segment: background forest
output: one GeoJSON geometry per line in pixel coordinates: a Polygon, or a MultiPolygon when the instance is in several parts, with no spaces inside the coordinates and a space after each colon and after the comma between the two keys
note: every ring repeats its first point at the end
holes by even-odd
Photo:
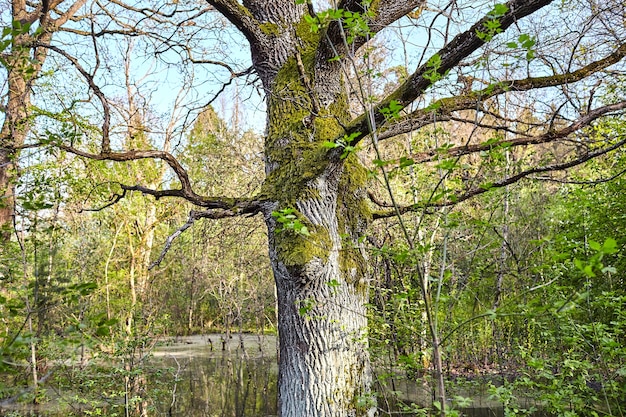
{"type": "MultiPolygon", "coordinates": [[[[491,392],[511,410],[518,410],[516,398],[530,395],[558,415],[624,415],[626,304],[623,250],[626,221],[622,152],[568,173],[568,181],[538,177],[447,208],[404,218],[404,226],[420,245],[409,250],[395,219],[379,223],[367,242],[374,279],[370,305],[370,342],[381,388],[405,379],[429,381],[432,354],[419,279],[425,279],[434,295],[433,318],[442,339],[444,365],[451,392],[477,380],[494,384],[491,392]]],[[[2,252],[2,371],[5,376],[0,388],[5,401],[47,402],[48,387],[63,386],[82,391],[114,371],[119,386],[109,386],[111,398],[93,395],[93,405],[129,392],[137,398],[147,393],[132,392],[132,379],[154,371],[149,365],[131,358],[149,354],[157,341],[167,337],[209,333],[276,334],[274,289],[264,244],[265,228],[257,218],[202,221],[176,239],[163,263],[149,271],[150,263],[159,256],[167,237],[185,221],[189,207],[176,203],[153,201],[136,194],[109,206],[110,176],[162,181],[160,167],[154,162],[124,166],[97,163],[85,169],[85,162],[56,151],[33,154],[21,185],[19,238],[2,252]],[[105,371],[94,366],[104,358],[117,366],[105,371]]],[[[189,134],[190,152],[184,147],[181,154],[199,188],[214,191],[230,187],[246,191],[258,186],[263,167],[258,156],[259,136],[249,132],[239,132],[207,109],[189,134]],[[224,160],[238,160],[238,171],[226,170],[224,160]]],[[[410,168],[399,169],[392,177],[397,191],[412,195],[412,181],[439,183],[443,171],[410,168]]],[[[516,162],[516,152],[504,149],[485,156],[489,165],[503,168],[516,162]]],[[[73,395],[61,400],[79,402],[73,395]]],[[[398,141],[399,155],[406,144],[398,141]]],[[[445,135],[445,127],[432,135],[445,135]]],[[[455,398],[463,406],[462,395],[455,398]]]]}
{"type": "MultiPolygon", "coordinates": [[[[371,280],[367,330],[380,412],[425,415],[446,409],[450,416],[469,405],[468,391],[480,389],[503,405],[506,415],[527,415],[539,409],[558,416],[626,416],[626,197],[626,154],[623,147],[565,171],[538,172],[506,185],[493,183],[536,165],[594,151],[603,134],[623,141],[626,125],[622,112],[607,116],[584,132],[590,142],[546,143],[531,149],[510,146],[505,140],[517,132],[534,132],[540,124],[530,102],[516,102],[509,124],[495,133],[468,113],[389,140],[382,154],[371,144],[342,148],[365,165],[372,200],[380,209],[427,202],[422,209],[377,219],[364,240],[371,280]],[[460,146],[459,138],[469,134],[474,140],[495,145],[468,158],[434,157],[424,164],[410,158],[426,149],[460,146]],[[433,398],[426,404],[403,391],[404,381],[413,381],[433,391],[440,388],[435,368],[440,359],[450,404],[444,407],[433,398]],[[482,190],[469,198],[450,202],[450,196],[477,185],[482,190]]],[[[277,329],[275,286],[267,248],[267,229],[259,215],[192,221],[190,203],[130,191],[119,184],[140,184],[155,189],[174,180],[164,160],[113,162],[81,158],[58,147],[61,139],[95,149],[97,140],[90,136],[101,116],[73,110],[82,104],[55,61],[37,82],[38,100],[67,95],[55,111],[32,105],[33,118],[44,115],[53,121],[34,123],[30,133],[39,145],[21,149],[14,230],[0,252],[0,406],[53,402],[78,415],[153,415],[155,403],[176,386],[177,378],[148,361],[156,345],[185,336],[218,333],[226,340],[241,334],[276,335],[277,329]],[[146,391],[145,380],[161,381],[146,391]]],[[[265,176],[263,134],[241,120],[247,98],[230,89],[227,102],[206,105],[182,128],[163,116],[149,98],[140,94],[139,82],[126,72],[113,100],[117,147],[130,150],[150,148],[157,140],[185,166],[195,191],[202,195],[252,195],[259,191],[265,176]],[[163,136],[152,132],[162,125],[163,136]]],[[[390,59],[384,42],[374,45],[350,75],[355,80],[373,83],[372,96],[383,97],[407,76],[401,65],[383,69],[390,59]]],[[[134,42],[108,45],[118,68],[132,68],[134,42]]],[[[522,61],[534,59],[533,38],[521,36],[514,42],[522,61]]],[[[606,102],[624,95],[623,83],[600,90],[606,102]]],[[[287,228],[302,227],[285,210],[277,215],[287,228]]],[[[3,39],[24,33],[14,25],[3,33],[3,39]]],[[[306,317],[310,307],[302,305],[299,312],[306,317]]],[[[350,105],[359,108],[358,96],[350,105]]]]}

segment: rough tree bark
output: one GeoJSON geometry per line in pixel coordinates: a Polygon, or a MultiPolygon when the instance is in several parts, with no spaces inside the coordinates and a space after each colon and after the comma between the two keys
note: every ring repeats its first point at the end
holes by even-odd
{"type": "Polygon", "coordinates": [[[313,35],[304,21],[305,7],[276,1],[265,3],[266,11],[258,6],[250,11],[265,25],[276,25],[279,32],[264,49],[258,46],[253,51],[254,60],[268,94],[268,126],[265,152],[267,177],[263,188],[265,216],[269,232],[269,249],[277,288],[280,344],[279,391],[279,408],[282,416],[340,416],[373,414],[374,410],[369,390],[370,378],[366,331],[367,284],[364,254],[359,239],[363,234],[371,217],[365,201],[365,172],[355,159],[342,160],[320,145],[325,141],[332,141],[342,132],[341,124],[349,121],[347,100],[341,86],[340,65],[327,65],[328,57],[318,57],[319,36],[313,35]],[[297,220],[307,227],[309,233],[303,234],[290,229],[281,229],[272,213],[287,208],[296,209],[297,220]]]}
{"type": "Polygon", "coordinates": [[[14,190],[17,166],[16,159],[19,154],[18,148],[24,143],[28,128],[28,109],[30,102],[30,94],[29,77],[25,74],[29,61],[29,54],[22,45],[28,43],[30,37],[26,34],[14,36],[12,53],[7,56],[7,63],[9,67],[7,80],[8,88],[8,94],[4,121],[0,133],[0,242],[7,242],[10,238],[12,228],[14,208],[14,190]]]}

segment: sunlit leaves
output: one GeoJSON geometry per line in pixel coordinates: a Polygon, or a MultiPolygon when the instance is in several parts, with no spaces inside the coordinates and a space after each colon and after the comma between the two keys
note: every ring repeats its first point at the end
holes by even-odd
{"type": "Polygon", "coordinates": [[[349,135],[345,135],[340,139],[335,142],[325,141],[322,143],[322,147],[329,149],[341,148],[343,151],[340,157],[341,159],[345,159],[351,154],[358,150],[357,146],[352,144],[357,137],[361,135],[358,131],[349,135]]]}
{"type": "Polygon", "coordinates": [[[526,51],[525,54],[525,59],[528,61],[532,60],[535,56],[535,52],[534,47],[536,43],[536,39],[528,34],[519,34],[517,41],[511,41],[506,43],[506,46],[511,49],[515,49],[520,48],[526,51]]]}
{"type": "MultiPolygon", "coordinates": [[[[368,21],[371,16],[371,12],[367,9],[363,12],[357,12],[341,9],[329,9],[318,13],[314,16],[304,15],[305,22],[309,25],[311,33],[319,33],[321,29],[325,28],[331,21],[339,21],[344,27],[346,31],[346,42],[351,45],[356,38],[371,34],[369,27],[368,21]]],[[[296,4],[304,4],[304,1],[296,4]]]]}
{"type": "Polygon", "coordinates": [[[507,13],[509,9],[505,4],[496,4],[492,10],[488,14],[489,19],[483,24],[483,29],[476,32],[477,36],[482,40],[486,42],[490,41],[495,35],[502,32],[501,23],[499,19],[507,13]]]}
{"type": "Polygon", "coordinates": [[[500,4],[495,4],[493,8],[488,14],[490,17],[494,18],[498,18],[503,16],[507,13],[509,9],[507,5],[506,4],[498,3],[500,4]]]}
{"type": "Polygon", "coordinates": [[[595,278],[598,272],[606,273],[615,271],[615,269],[611,267],[605,267],[602,261],[605,255],[610,255],[618,252],[617,243],[613,238],[608,238],[601,244],[595,241],[589,241],[589,248],[596,252],[588,260],[583,260],[576,258],[574,261],[575,266],[589,278],[595,278]]]}
{"type": "Polygon", "coordinates": [[[395,100],[391,100],[388,106],[381,109],[381,113],[385,116],[385,118],[389,120],[396,119],[399,117],[399,113],[403,108],[399,101],[395,100]]]}
{"type": "Polygon", "coordinates": [[[296,210],[292,208],[286,208],[276,211],[272,211],[272,217],[275,218],[279,225],[277,229],[277,233],[287,230],[291,231],[297,235],[308,236],[310,235],[308,228],[299,220],[296,214],[296,210]]]}

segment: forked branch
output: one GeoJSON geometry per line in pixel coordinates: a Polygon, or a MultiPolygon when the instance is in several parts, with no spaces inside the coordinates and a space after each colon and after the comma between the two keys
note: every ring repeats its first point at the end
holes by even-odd
{"type": "Polygon", "coordinates": [[[150,270],[160,265],[162,261],[170,249],[175,239],[177,238],[194,224],[196,220],[203,218],[214,219],[219,219],[231,217],[238,215],[238,214],[228,210],[200,211],[191,210],[187,222],[168,237],[159,256],[148,268],[150,270]]]}

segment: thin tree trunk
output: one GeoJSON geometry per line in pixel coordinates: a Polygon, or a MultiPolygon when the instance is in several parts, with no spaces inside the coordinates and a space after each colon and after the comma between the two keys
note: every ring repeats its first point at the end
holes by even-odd
{"type": "Polygon", "coordinates": [[[112,244],[105,263],[104,273],[105,281],[105,288],[106,306],[107,320],[111,320],[112,316],[111,312],[110,295],[109,269],[109,268],[117,242],[118,236],[121,231],[122,227],[119,225],[117,225],[112,244]]]}
{"type": "Polygon", "coordinates": [[[9,241],[11,237],[11,232],[13,223],[14,203],[14,192],[13,179],[14,165],[12,161],[14,157],[12,153],[0,143],[0,240],[3,244],[0,247],[0,254],[5,242],[9,241]]]}
{"type": "MultiPolygon", "coordinates": [[[[509,186],[505,187],[503,202],[503,210],[502,239],[498,264],[498,270],[494,294],[493,308],[494,310],[498,308],[500,304],[505,272],[507,255],[507,246],[509,238],[509,227],[508,223],[509,219],[510,193],[509,186]]],[[[510,163],[510,153],[507,149],[506,154],[506,172],[508,172],[510,163]]]]}
{"type": "MultiPolygon", "coordinates": [[[[13,228],[13,220],[15,213],[15,187],[18,177],[17,168],[20,148],[24,143],[29,130],[29,109],[31,102],[31,91],[32,83],[38,76],[48,51],[44,48],[32,48],[35,38],[27,33],[14,35],[12,41],[11,52],[4,56],[7,70],[7,94],[4,118],[0,132],[0,242],[8,242],[13,228]]],[[[34,17],[26,9],[26,2],[13,2],[12,20],[25,21],[34,17]]],[[[50,43],[54,31],[47,24],[43,31],[38,40],[43,43],[50,43]]],[[[41,14],[40,19],[47,19],[47,15],[41,14]]],[[[31,13],[40,13],[35,10],[31,13]]]]}

